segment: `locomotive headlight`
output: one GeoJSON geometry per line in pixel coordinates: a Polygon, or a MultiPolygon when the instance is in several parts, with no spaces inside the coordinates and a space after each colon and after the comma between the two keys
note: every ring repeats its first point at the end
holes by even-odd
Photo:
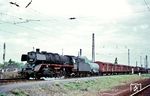
{"type": "Polygon", "coordinates": [[[35,53],[29,53],[29,55],[28,55],[30,59],[35,59],[36,55],[35,57],[35,53]]]}

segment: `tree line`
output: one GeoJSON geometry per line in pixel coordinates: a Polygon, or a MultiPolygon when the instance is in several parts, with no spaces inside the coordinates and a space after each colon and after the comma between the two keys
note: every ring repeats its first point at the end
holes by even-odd
{"type": "Polygon", "coordinates": [[[24,63],[19,62],[11,60],[10,58],[9,61],[4,62],[4,64],[0,63],[0,68],[19,68],[19,69],[23,67],[24,65],[24,63]]]}

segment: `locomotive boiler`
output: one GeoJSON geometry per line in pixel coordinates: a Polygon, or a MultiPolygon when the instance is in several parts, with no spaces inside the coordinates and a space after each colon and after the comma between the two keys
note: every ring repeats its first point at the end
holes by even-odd
{"type": "Polygon", "coordinates": [[[57,53],[49,53],[45,51],[40,52],[40,50],[38,49],[36,49],[36,52],[32,51],[27,53],[28,54],[23,54],[21,60],[22,61],[27,61],[27,63],[32,64],[37,64],[35,65],[39,64],[43,64],[41,63],[46,64],[73,64],[73,60],[74,56],[65,55],[65,56],[60,55],[57,53]]]}

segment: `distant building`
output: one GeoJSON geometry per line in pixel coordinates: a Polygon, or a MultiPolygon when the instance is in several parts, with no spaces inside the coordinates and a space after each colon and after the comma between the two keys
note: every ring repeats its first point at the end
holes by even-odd
{"type": "Polygon", "coordinates": [[[0,68],[0,74],[4,72],[4,69],[0,68]]]}

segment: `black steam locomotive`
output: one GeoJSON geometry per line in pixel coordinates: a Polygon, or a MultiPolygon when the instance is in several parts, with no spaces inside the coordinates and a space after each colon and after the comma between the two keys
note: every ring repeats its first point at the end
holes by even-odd
{"type": "Polygon", "coordinates": [[[97,74],[99,73],[99,66],[97,64],[90,62],[87,58],[83,57],[74,56],[66,55],[60,55],[56,53],[51,53],[44,51],[40,52],[39,48],[38,50],[37,48],[36,51],[32,51],[27,53],[28,54],[23,54],[21,58],[21,61],[27,61],[26,67],[22,69],[21,74],[24,77],[28,79],[31,77],[39,79],[42,77],[58,77],[65,76],[65,77],[86,75],[97,74]]]}
{"type": "Polygon", "coordinates": [[[32,51],[27,53],[27,55],[25,54],[22,55],[21,61],[27,61],[27,63],[32,64],[37,64],[35,65],[40,64],[64,64],[62,65],[67,64],[73,64],[73,60],[74,56],[65,55],[65,56],[60,55],[57,53],[49,53],[45,51],[40,52],[40,50],[38,49],[36,49],[36,52],[32,51]]]}

